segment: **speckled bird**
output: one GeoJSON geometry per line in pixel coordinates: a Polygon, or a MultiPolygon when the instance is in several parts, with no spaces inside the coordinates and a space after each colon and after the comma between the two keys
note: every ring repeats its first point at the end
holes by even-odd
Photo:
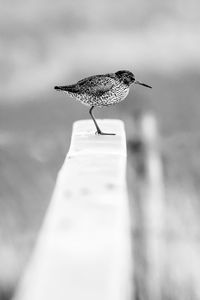
{"type": "Polygon", "coordinates": [[[63,91],[72,97],[78,100],[82,103],[90,107],[89,112],[94,122],[97,131],[96,133],[100,135],[116,135],[113,133],[106,133],[102,132],[97,123],[92,112],[95,107],[101,107],[113,105],[122,101],[126,98],[129,92],[129,89],[132,84],[138,84],[150,88],[152,87],[148,85],[136,80],[134,75],[132,72],[125,70],[121,70],[114,73],[110,73],[102,75],[96,75],[88,77],[79,81],[75,84],[64,86],[55,86],[54,88],[59,91],[63,91]]]}

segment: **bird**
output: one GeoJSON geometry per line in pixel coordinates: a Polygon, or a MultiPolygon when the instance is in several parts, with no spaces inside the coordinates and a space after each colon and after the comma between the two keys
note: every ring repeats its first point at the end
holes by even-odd
{"type": "Polygon", "coordinates": [[[102,132],[93,114],[93,109],[97,107],[105,107],[116,104],[124,100],[127,96],[129,92],[130,86],[133,84],[137,84],[148,88],[152,88],[151,86],[139,81],[135,79],[135,75],[131,72],[127,70],[119,70],[118,72],[91,76],[78,81],[77,83],[71,85],[59,86],[55,86],[54,89],[58,91],[61,91],[78,100],[83,104],[90,107],[89,113],[93,121],[96,128],[96,134],[101,135],[115,135],[115,133],[108,133],[102,132]]]}

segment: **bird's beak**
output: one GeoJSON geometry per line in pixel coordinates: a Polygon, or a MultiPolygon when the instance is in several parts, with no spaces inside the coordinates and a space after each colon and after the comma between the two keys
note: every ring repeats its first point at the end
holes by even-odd
{"type": "Polygon", "coordinates": [[[135,81],[134,84],[138,84],[149,88],[153,88],[152,87],[146,84],[139,81],[135,81]]]}

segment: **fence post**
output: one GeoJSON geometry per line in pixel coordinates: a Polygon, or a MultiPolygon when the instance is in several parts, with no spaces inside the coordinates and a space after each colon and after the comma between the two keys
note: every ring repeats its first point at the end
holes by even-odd
{"type": "Polygon", "coordinates": [[[135,204],[133,213],[136,221],[134,225],[135,239],[134,245],[135,277],[135,293],[139,299],[150,299],[158,300],[162,299],[163,287],[163,277],[165,265],[165,239],[164,235],[165,225],[165,192],[162,161],[160,152],[158,124],[154,115],[147,113],[136,119],[135,127],[137,135],[137,139],[130,145],[132,160],[131,179],[134,178],[135,190],[136,195],[133,200],[135,204]]]}
{"type": "Polygon", "coordinates": [[[70,149],[58,176],[53,196],[32,257],[15,296],[16,300],[97,300],[130,300],[132,285],[131,279],[132,271],[131,248],[130,221],[126,182],[126,143],[124,127],[122,122],[118,120],[98,120],[103,131],[116,132],[116,136],[102,136],[94,135],[94,127],[92,121],[84,120],[74,123],[70,149]]]}

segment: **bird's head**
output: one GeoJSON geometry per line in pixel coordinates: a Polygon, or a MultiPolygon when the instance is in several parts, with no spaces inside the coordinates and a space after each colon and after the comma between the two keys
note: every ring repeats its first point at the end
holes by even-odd
{"type": "Polygon", "coordinates": [[[125,70],[121,70],[115,73],[115,74],[118,78],[121,81],[125,84],[129,86],[134,83],[134,84],[138,84],[149,88],[153,88],[152,87],[146,84],[139,81],[135,80],[135,77],[133,73],[129,71],[125,70]]]}

